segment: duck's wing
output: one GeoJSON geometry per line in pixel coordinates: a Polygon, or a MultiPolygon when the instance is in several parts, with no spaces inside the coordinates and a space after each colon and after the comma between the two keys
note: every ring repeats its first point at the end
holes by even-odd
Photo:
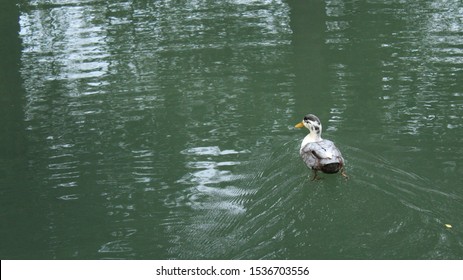
{"type": "Polygon", "coordinates": [[[314,153],[313,147],[313,143],[309,143],[300,149],[300,155],[305,164],[310,168],[314,168],[318,160],[314,153]]]}
{"type": "Polygon", "coordinates": [[[324,139],[324,140],[317,142],[309,143],[302,148],[301,147],[300,153],[301,157],[305,163],[309,168],[315,169],[319,169],[323,166],[327,164],[334,163],[343,163],[343,159],[341,153],[337,148],[332,141],[324,139]]]}
{"type": "Polygon", "coordinates": [[[311,143],[312,145],[311,149],[313,154],[319,159],[329,159],[334,157],[334,153],[333,155],[334,150],[337,150],[332,141],[326,140],[324,140],[319,142],[311,143]]]}
{"type": "Polygon", "coordinates": [[[332,141],[328,140],[324,140],[317,142],[309,143],[300,149],[300,153],[301,157],[305,163],[308,167],[314,170],[320,170],[326,173],[335,173],[339,171],[342,167],[344,163],[341,153],[337,148],[332,141]]]}
{"type": "Polygon", "coordinates": [[[320,159],[332,160],[339,161],[337,160],[342,161],[342,156],[340,151],[339,150],[332,141],[324,139],[324,140],[319,142],[313,143],[318,145],[318,148],[315,149],[316,153],[316,156],[320,159]]]}
{"type": "Polygon", "coordinates": [[[306,146],[301,149],[301,156],[304,155],[307,157],[312,156],[319,160],[330,159],[335,159],[343,156],[337,148],[332,141],[324,139],[324,140],[317,142],[312,143],[308,143],[306,146]]]}

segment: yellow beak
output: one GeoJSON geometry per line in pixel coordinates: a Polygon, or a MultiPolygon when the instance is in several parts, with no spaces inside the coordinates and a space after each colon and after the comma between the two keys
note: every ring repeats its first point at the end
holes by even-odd
{"type": "Polygon", "coordinates": [[[304,126],[305,125],[301,122],[297,124],[296,123],[295,128],[303,128],[304,126]]]}

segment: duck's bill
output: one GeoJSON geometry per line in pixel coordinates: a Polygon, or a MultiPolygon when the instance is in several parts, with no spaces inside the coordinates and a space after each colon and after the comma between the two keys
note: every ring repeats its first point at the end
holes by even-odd
{"type": "Polygon", "coordinates": [[[304,126],[305,125],[301,122],[297,124],[294,126],[297,128],[303,128],[304,126]]]}

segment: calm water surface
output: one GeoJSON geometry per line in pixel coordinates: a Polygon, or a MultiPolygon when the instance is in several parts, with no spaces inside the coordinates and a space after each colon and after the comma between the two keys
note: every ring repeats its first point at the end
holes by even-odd
{"type": "Polygon", "coordinates": [[[11,102],[2,104],[9,130],[1,143],[3,152],[0,162],[1,238],[0,257],[8,259],[463,259],[463,4],[459,1],[290,1],[164,1],[36,0],[20,5],[19,32],[21,51],[18,58],[18,79],[9,81],[16,92],[11,102]],[[347,162],[348,182],[335,175],[324,175],[322,180],[313,182],[298,155],[299,144],[306,132],[293,127],[308,111],[319,116],[324,126],[323,136],[336,142],[347,162]]]}

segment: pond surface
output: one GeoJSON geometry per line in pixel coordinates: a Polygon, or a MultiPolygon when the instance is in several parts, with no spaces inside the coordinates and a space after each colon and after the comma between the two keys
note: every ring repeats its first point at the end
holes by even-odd
{"type": "Polygon", "coordinates": [[[1,104],[8,129],[0,141],[4,153],[0,159],[1,244],[1,259],[463,259],[463,9],[462,1],[307,1],[170,1],[36,0],[20,5],[19,32],[22,47],[18,59],[18,79],[10,79],[8,87],[17,89],[12,102],[1,104]],[[308,170],[298,155],[300,143],[307,132],[293,127],[308,112],[318,115],[323,125],[323,137],[335,141],[346,161],[347,182],[338,175],[322,175],[322,180],[310,181],[308,170]]]}

